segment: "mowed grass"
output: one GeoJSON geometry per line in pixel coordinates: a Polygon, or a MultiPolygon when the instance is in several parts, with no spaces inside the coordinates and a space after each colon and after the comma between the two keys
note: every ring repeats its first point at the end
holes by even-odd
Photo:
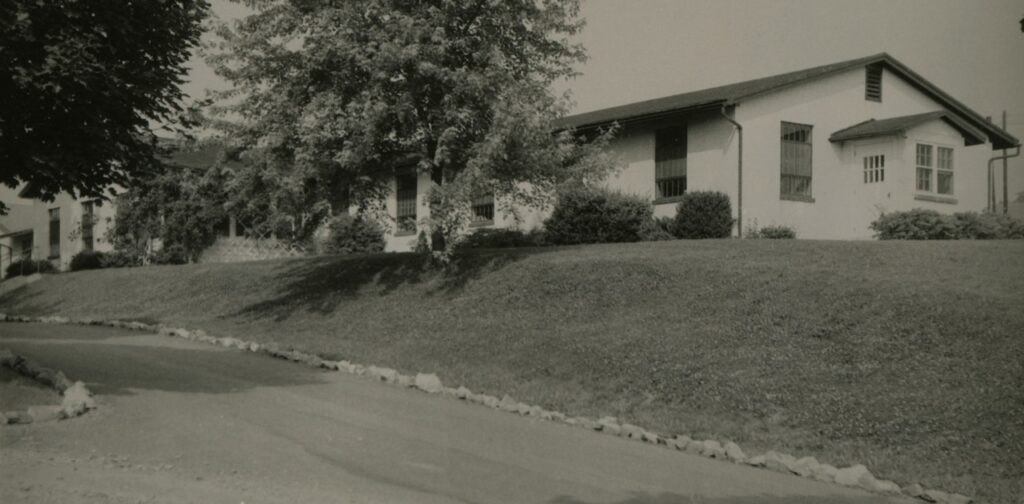
{"type": "Polygon", "coordinates": [[[612,416],[664,433],[735,440],[750,453],[774,449],[838,465],[864,463],[879,477],[962,493],[992,502],[1019,502],[1024,486],[1024,242],[839,242],[726,240],[669,242],[473,252],[460,257],[452,271],[442,273],[423,268],[423,259],[409,253],[95,271],[51,276],[0,300],[0,312],[144,320],[206,330],[215,335],[280,343],[333,358],[397,368],[404,373],[437,372],[446,384],[515,399],[575,415],[612,416]]]}

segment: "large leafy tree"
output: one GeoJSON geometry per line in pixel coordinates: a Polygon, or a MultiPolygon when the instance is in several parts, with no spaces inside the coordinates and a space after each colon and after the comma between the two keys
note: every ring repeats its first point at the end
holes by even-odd
{"type": "Polygon", "coordinates": [[[32,196],[50,199],[64,191],[77,195],[101,196],[111,184],[124,184],[134,175],[152,165],[157,146],[149,130],[156,125],[173,129],[182,126],[181,118],[187,115],[182,105],[181,84],[191,49],[198,44],[209,6],[206,0],[44,0],[4,0],[0,5],[0,94],[0,182],[12,188],[27,182],[32,196]]]}
{"type": "Polygon", "coordinates": [[[551,83],[575,75],[573,67],[585,59],[584,49],[569,39],[583,28],[577,0],[356,0],[329,2],[294,0],[248,0],[255,13],[231,25],[219,27],[220,43],[210,51],[209,62],[235,87],[222,95],[224,126],[253,158],[255,169],[288,177],[294,200],[314,203],[330,200],[333,188],[344,187],[351,202],[366,210],[379,209],[396,167],[411,164],[432,179],[430,225],[435,251],[450,251],[469,223],[471,198],[486,193],[497,194],[502,210],[510,214],[519,206],[545,206],[557,185],[571,178],[599,178],[610,166],[596,143],[579,142],[569,130],[553,135],[555,121],[566,111],[568,99],[552,95],[551,83]]]}

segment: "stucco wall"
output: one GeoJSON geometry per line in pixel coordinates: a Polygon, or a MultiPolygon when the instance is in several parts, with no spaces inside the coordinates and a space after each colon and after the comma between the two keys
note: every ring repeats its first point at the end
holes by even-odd
{"type": "Polygon", "coordinates": [[[940,110],[942,106],[888,71],[884,72],[882,103],[864,99],[864,72],[862,68],[745,102],[736,109],[736,118],[744,127],[745,141],[744,172],[744,226],[785,224],[796,229],[799,237],[825,239],[865,239],[873,236],[867,225],[883,211],[905,210],[917,207],[933,208],[945,213],[983,209],[985,197],[986,162],[991,153],[991,145],[964,146],[963,137],[939,120],[907,132],[905,136],[874,139],[867,141],[832,143],[827,138],[836,131],[871,118],[880,119],[940,110]],[[780,126],[783,121],[813,125],[813,202],[780,200],[780,126]],[[955,204],[926,202],[914,199],[914,150],[918,140],[956,147],[955,204]],[[869,153],[886,153],[887,169],[885,184],[864,184],[862,176],[862,158],[869,153]]]}
{"type": "MultiPolygon", "coordinates": [[[[80,230],[83,212],[81,200],[77,200],[66,194],[61,194],[52,202],[35,201],[32,205],[33,252],[32,257],[37,260],[50,258],[50,230],[49,209],[59,208],[60,220],[60,245],[59,258],[53,258],[54,264],[63,269],[67,269],[72,256],[81,251],[84,247],[80,230]]],[[[106,239],[106,235],[116,212],[113,202],[103,202],[95,211],[95,224],[93,229],[94,245],[93,249],[99,251],[109,251],[114,248],[106,239]]]]}

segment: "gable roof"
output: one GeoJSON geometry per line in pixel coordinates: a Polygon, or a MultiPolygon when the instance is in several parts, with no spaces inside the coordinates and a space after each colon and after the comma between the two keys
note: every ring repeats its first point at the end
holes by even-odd
{"type": "Polygon", "coordinates": [[[977,145],[985,142],[985,135],[955,115],[947,111],[935,111],[926,113],[903,116],[879,120],[873,118],[835,132],[828,138],[832,142],[836,142],[904,133],[908,130],[925,123],[935,120],[943,120],[963,135],[965,139],[965,145],[977,145]]]}
{"type": "Polygon", "coordinates": [[[656,118],[660,116],[682,112],[731,106],[752,98],[823,78],[851,69],[873,65],[880,65],[901,77],[921,92],[940,103],[966,124],[983,132],[992,143],[994,149],[1013,147],[1021,143],[1014,136],[992,124],[983,117],[949,95],[886,53],[880,53],[875,55],[747,81],[618,106],[570,116],[560,119],[555,125],[560,128],[589,128],[607,125],[613,122],[626,123],[656,118]]]}

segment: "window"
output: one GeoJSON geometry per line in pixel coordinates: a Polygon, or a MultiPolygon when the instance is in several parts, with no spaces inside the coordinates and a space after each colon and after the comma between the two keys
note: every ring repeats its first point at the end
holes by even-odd
{"type": "Polygon", "coordinates": [[[916,161],[916,189],[919,191],[932,191],[932,172],[933,166],[932,157],[932,145],[917,144],[916,161]]]}
{"type": "Polygon", "coordinates": [[[866,77],[865,96],[866,100],[881,102],[882,100],[882,66],[878,64],[866,66],[866,77]]]}
{"type": "Polygon", "coordinates": [[[812,138],[811,134],[812,126],[792,123],[782,122],[781,127],[781,170],[780,193],[783,199],[807,199],[811,198],[812,178],[812,138]]]}
{"type": "Polygon", "coordinates": [[[870,183],[883,182],[885,175],[885,155],[864,156],[864,183],[870,183]]]}
{"type": "Polygon", "coordinates": [[[954,168],[953,149],[949,147],[935,146],[924,144],[916,144],[916,190],[926,192],[936,192],[942,195],[952,195],[954,191],[953,177],[954,168]]]}
{"type": "Polygon", "coordinates": [[[493,195],[488,194],[474,199],[472,203],[472,224],[479,225],[484,225],[493,223],[494,217],[494,200],[493,195]]]}
{"type": "Polygon", "coordinates": [[[52,259],[60,257],[60,208],[49,209],[49,253],[48,257],[52,259]]]}
{"type": "Polygon", "coordinates": [[[687,147],[686,128],[681,126],[657,130],[655,137],[655,173],[656,198],[660,199],[681,196],[685,193],[687,186],[687,147]]]}
{"type": "Polygon", "coordinates": [[[93,201],[87,201],[82,203],[81,234],[83,246],[83,250],[91,252],[94,248],[94,235],[93,233],[95,221],[94,209],[97,202],[93,201]]]}
{"type": "Polygon", "coordinates": [[[405,168],[396,172],[397,219],[398,232],[405,234],[414,233],[416,229],[417,174],[414,168],[405,168]]]}
{"type": "Polygon", "coordinates": [[[953,194],[953,149],[945,147],[937,147],[937,192],[940,194],[949,195],[953,194]]]}

